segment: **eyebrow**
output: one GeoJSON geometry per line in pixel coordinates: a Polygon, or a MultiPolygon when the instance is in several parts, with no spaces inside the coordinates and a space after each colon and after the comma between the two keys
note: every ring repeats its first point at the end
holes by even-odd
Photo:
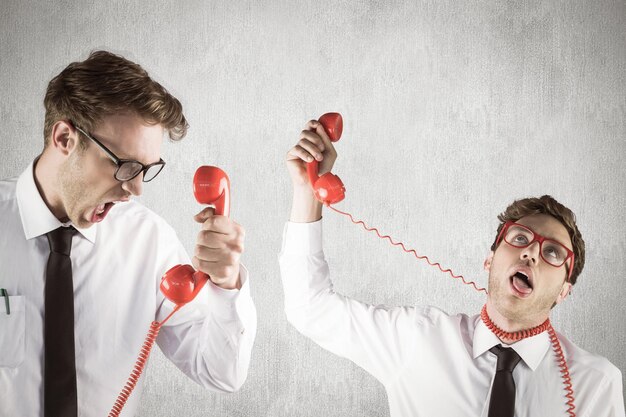
{"type": "Polygon", "coordinates": [[[112,146],[104,143],[100,135],[99,134],[97,138],[94,134],[90,133],[88,134],[92,136],[92,137],[96,139],[118,158],[121,160],[127,160],[136,161],[141,163],[144,165],[149,165],[160,161],[162,158],[159,157],[159,159],[155,161],[146,163],[136,158],[129,156],[126,154],[122,152],[112,149],[112,146]]]}
{"type": "Polygon", "coordinates": [[[565,240],[560,239],[553,236],[544,234],[537,232],[534,233],[538,233],[543,236],[544,236],[544,238],[557,242],[567,248],[573,251],[573,244],[571,249],[567,244],[567,241],[568,239],[570,242],[571,245],[571,237],[570,239],[569,234],[567,236],[567,240],[565,240]]]}
{"type": "Polygon", "coordinates": [[[567,240],[566,240],[562,240],[551,235],[549,235],[539,232],[536,228],[532,227],[529,225],[523,224],[518,221],[514,222],[516,223],[523,226],[528,228],[535,233],[536,233],[542,236],[547,239],[558,242],[559,243],[569,249],[573,251],[573,245],[571,241],[571,238],[567,232],[567,240]],[[570,248],[566,243],[568,239],[569,240],[572,247],[570,248]]]}

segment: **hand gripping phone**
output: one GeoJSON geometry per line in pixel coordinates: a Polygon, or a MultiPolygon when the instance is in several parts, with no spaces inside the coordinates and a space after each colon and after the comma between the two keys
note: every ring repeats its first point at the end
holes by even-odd
{"type": "MultiPolygon", "coordinates": [[[[195,199],[201,204],[207,204],[215,206],[215,215],[229,216],[230,208],[230,181],[225,172],[219,168],[212,166],[201,166],[194,175],[193,188],[195,199]]],[[[207,275],[199,271],[195,271],[191,265],[179,265],[173,267],[166,272],[161,281],[160,288],[165,297],[176,305],[181,306],[193,300],[209,279],[207,275]]]]}
{"type": "MultiPolygon", "coordinates": [[[[313,188],[315,196],[318,200],[328,206],[342,201],[345,197],[345,187],[340,178],[330,172],[326,173],[321,176],[318,173],[319,165],[318,161],[314,159],[313,161],[307,163],[307,171],[310,183],[313,188]]],[[[338,113],[325,113],[318,120],[323,127],[332,142],[336,142],[340,139],[343,129],[343,121],[342,116],[338,113]]]]}

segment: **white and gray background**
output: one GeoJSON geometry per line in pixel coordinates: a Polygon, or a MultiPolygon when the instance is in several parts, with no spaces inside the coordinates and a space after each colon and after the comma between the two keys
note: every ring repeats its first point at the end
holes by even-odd
{"type": "MultiPolygon", "coordinates": [[[[72,61],[85,59],[92,49],[109,49],[137,62],[182,101],[192,129],[181,143],[165,143],[163,155],[168,167],[155,182],[146,186],[141,201],[172,223],[189,252],[193,247],[198,227],[191,217],[202,208],[192,199],[191,180],[196,167],[205,164],[221,166],[232,180],[232,218],[247,228],[245,263],[251,271],[252,292],[258,310],[259,326],[248,380],[239,393],[229,395],[207,392],[187,379],[155,349],[149,364],[139,416],[387,416],[388,406],[383,386],[349,361],[331,355],[296,332],[285,320],[277,256],[290,206],[290,183],[284,164],[285,153],[296,141],[305,122],[328,111],[340,111],[345,117],[344,137],[336,145],[339,155],[335,170],[347,186],[347,199],[338,206],[483,285],[487,284],[482,265],[497,228],[496,216],[515,198],[550,194],[574,210],[587,245],[587,263],[570,299],[553,310],[553,325],[581,347],[606,357],[624,372],[626,365],[625,307],[626,197],[626,3],[622,1],[305,1],[64,1],[2,0],[0,10],[0,178],[17,176],[42,149],[43,98],[47,82],[72,61]]],[[[370,303],[393,305],[432,304],[451,312],[478,313],[485,297],[364,231],[337,214],[325,211],[325,247],[337,291],[370,303]]]]}

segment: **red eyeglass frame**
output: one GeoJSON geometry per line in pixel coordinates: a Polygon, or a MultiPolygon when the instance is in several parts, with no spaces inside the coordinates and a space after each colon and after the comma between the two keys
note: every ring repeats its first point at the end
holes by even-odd
{"type": "Polygon", "coordinates": [[[547,238],[539,234],[527,226],[511,221],[507,221],[502,228],[496,240],[496,244],[498,244],[503,240],[509,245],[516,248],[525,248],[531,245],[535,242],[539,242],[540,248],[539,255],[548,264],[557,268],[564,265],[568,268],[568,272],[567,282],[570,282],[570,279],[573,272],[575,256],[571,250],[561,243],[553,239],[547,238]],[[542,245],[545,240],[557,243],[565,248],[568,254],[563,263],[558,266],[553,265],[546,261],[541,252],[542,245]],[[504,238],[504,236],[509,227],[514,225],[529,230],[534,236],[533,240],[523,246],[515,246],[507,242],[504,238]],[[568,259],[572,258],[569,269],[566,264],[568,259]]]}

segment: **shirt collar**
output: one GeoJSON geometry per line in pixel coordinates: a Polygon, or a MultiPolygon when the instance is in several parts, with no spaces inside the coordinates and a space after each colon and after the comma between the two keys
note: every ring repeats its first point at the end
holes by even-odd
{"type": "Polygon", "coordinates": [[[496,345],[501,344],[505,347],[513,347],[517,353],[531,370],[535,371],[546,354],[550,346],[550,342],[547,330],[535,336],[523,339],[510,345],[502,343],[492,331],[488,329],[478,315],[473,339],[473,358],[475,359],[483,354],[496,345]]]}
{"type": "Polygon", "coordinates": [[[44,201],[37,188],[34,177],[34,166],[37,159],[30,163],[26,170],[22,173],[18,179],[16,187],[16,196],[21,220],[25,236],[27,240],[43,235],[62,226],[67,226],[72,225],[90,242],[95,243],[97,232],[97,226],[84,229],[78,228],[70,222],[63,223],[58,220],[50,210],[44,201]]]}

